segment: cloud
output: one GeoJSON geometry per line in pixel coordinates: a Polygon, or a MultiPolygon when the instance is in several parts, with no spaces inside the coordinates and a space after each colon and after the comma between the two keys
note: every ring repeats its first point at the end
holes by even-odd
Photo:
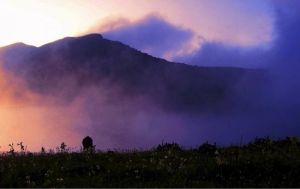
{"type": "Polygon", "coordinates": [[[287,1],[283,1],[279,0],[274,2],[274,6],[277,14],[276,25],[276,38],[274,42],[274,47],[268,55],[269,62],[271,73],[274,79],[275,84],[274,89],[274,102],[281,106],[285,106],[287,108],[291,111],[296,111],[300,112],[300,102],[299,98],[297,98],[300,94],[300,90],[298,86],[300,86],[300,78],[299,74],[300,70],[300,53],[299,55],[300,47],[300,7],[299,1],[295,0],[287,1]]]}
{"type": "Polygon", "coordinates": [[[204,40],[204,43],[197,50],[190,54],[176,57],[174,60],[184,62],[190,64],[202,66],[223,66],[246,67],[257,67],[262,68],[268,66],[282,65],[285,62],[289,62],[284,65],[286,68],[288,63],[291,67],[291,63],[299,61],[299,54],[298,52],[300,48],[299,44],[300,40],[300,26],[299,28],[300,18],[298,1],[283,1],[279,0],[273,2],[274,14],[274,26],[273,41],[265,45],[253,47],[245,47],[229,45],[221,42],[204,40]]]}
{"type": "MultiPolygon", "coordinates": [[[[113,40],[120,41],[142,51],[154,56],[164,58],[171,61],[188,63],[189,64],[204,66],[224,66],[247,67],[260,67],[265,66],[264,53],[270,48],[272,39],[271,30],[274,28],[270,26],[272,18],[268,18],[266,22],[264,13],[261,16],[263,21],[255,25],[256,21],[251,21],[251,25],[240,27],[243,18],[237,20],[236,25],[230,24],[233,29],[229,29],[224,26],[222,30],[219,30],[218,35],[223,35],[223,37],[215,38],[209,37],[209,33],[217,33],[214,31],[210,31],[203,36],[199,35],[201,30],[190,30],[195,27],[186,28],[172,24],[158,13],[152,13],[137,21],[130,21],[123,17],[120,18],[108,17],[105,22],[91,28],[88,32],[97,32],[102,33],[104,37],[113,40]],[[260,28],[255,29],[251,26],[253,25],[260,28]],[[247,31],[242,30],[246,27],[249,27],[247,31]],[[267,33],[265,28],[269,28],[267,33]],[[229,38],[225,40],[224,36],[229,38]],[[260,58],[253,58],[256,56],[260,58]]],[[[227,24],[221,23],[215,23],[220,27],[227,24]]],[[[269,10],[265,10],[267,15],[271,15],[269,10]]],[[[202,28],[203,31],[207,31],[209,28],[202,28]]],[[[205,23],[200,23],[205,26],[205,23]]],[[[199,23],[197,27],[200,28],[199,23]]]]}
{"type": "Polygon", "coordinates": [[[182,62],[195,65],[204,66],[221,66],[242,67],[264,67],[266,63],[264,55],[267,51],[259,48],[246,48],[227,46],[223,44],[215,42],[207,42],[202,45],[198,50],[188,55],[175,58],[174,59],[179,62],[182,62]]]}
{"type": "Polygon", "coordinates": [[[274,42],[274,46],[272,54],[273,59],[271,60],[277,63],[277,65],[287,65],[299,66],[300,54],[298,53],[300,48],[300,14],[299,1],[292,0],[290,1],[275,1],[275,7],[277,12],[276,27],[276,38],[274,42]]]}
{"type": "Polygon", "coordinates": [[[264,71],[265,82],[261,82],[255,81],[251,83],[248,77],[238,83],[235,87],[235,93],[232,98],[237,102],[236,107],[236,112],[228,117],[231,124],[242,127],[248,130],[248,137],[252,131],[258,135],[268,135],[280,137],[290,135],[299,135],[300,92],[300,78],[299,74],[300,70],[300,14],[299,1],[279,1],[273,1],[274,11],[274,38],[269,47],[253,48],[245,48],[227,45],[223,43],[213,42],[206,41],[197,51],[189,55],[175,58],[175,60],[197,65],[202,66],[228,66],[241,67],[262,68],[264,71]]]}
{"type": "Polygon", "coordinates": [[[174,56],[178,56],[180,54],[185,54],[193,50],[195,43],[196,35],[190,30],[186,29],[173,25],[168,22],[162,17],[156,14],[152,14],[147,16],[142,19],[135,22],[130,22],[125,19],[117,19],[113,21],[109,21],[99,27],[95,27],[97,31],[102,33],[105,38],[112,40],[120,41],[142,51],[157,57],[162,57],[171,60],[174,56]]]}

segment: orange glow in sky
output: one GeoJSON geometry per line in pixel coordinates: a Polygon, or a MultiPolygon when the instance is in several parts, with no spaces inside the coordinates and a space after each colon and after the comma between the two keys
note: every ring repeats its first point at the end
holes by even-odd
{"type": "MultiPolygon", "coordinates": [[[[71,36],[76,34],[84,30],[95,21],[88,18],[93,16],[97,19],[97,15],[93,15],[93,9],[90,4],[82,5],[80,1],[48,1],[26,0],[27,1],[19,0],[5,0],[0,2],[0,21],[1,25],[0,36],[0,46],[7,45],[16,42],[22,42],[38,46],[66,36],[66,35],[71,36]],[[86,11],[90,9],[90,13],[86,11]]],[[[98,16],[102,14],[99,12],[98,16]]]]}
{"type": "Polygon", "coordinates": [[[70,146],[78,147],[80,143],[78,139],[82,138],[81,134],[84,135],[82,132],[78,132],[76,126],[82,122],[80,115],[84,115],[82,112],[78,113],[79,106],[75,103],[69,106],[64,106],[54,105],[51,100],[44,96],[43,97],[28,90],[23,83],[16,80],[15,75],[13,79],[7,74],[0,71],[0,147],[0,151],[6,151],[9,149],[8,144],[13,142],[17,151],[17,142],[24,142],[24,144],[28,146],[28,150],[33,151],[39,151],[43,145],[46,149],[58,147],[62,141],[66,143],[70,146]],[[11,86],[11,79],[15,80],[11,86]]]}

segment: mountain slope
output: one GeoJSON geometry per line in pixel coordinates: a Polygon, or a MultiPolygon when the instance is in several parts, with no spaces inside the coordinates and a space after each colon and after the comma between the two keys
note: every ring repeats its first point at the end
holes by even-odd
{"type": "Polygon", "coordinates": [[[162,108],[172,111],[187,111],[198,112],[198,111],[223,109],[230,106],[235,101],[234,96],[234,92],[237,86],[248,87],[254,87],[263,79],[263,73],[258,70],[250,70],[238,68],[213,68],[199,67],[176,63],[169,62],[138,51],[121,43],[104,39],[100,34],[91,34],[85,36],[74,38],[68,37],[45,45],[37,48],[20,44],[5,47],[0,50],[1,58],[4,68],[24,78],[32,90],[39,93],[52,95],[64,98],[69,101],[76,97],[78,91],[90,87],[94,87],[102,90],[116,87],[120,90],[117,98],[123,97],[134,98],[142,96],[162,108]]]}

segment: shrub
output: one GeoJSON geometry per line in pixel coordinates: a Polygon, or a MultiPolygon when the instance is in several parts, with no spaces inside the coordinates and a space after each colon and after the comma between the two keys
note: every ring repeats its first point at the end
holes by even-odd
{"type": "Polygon", "coordinates": [[[212,156],[216,155],[217,151],[218,153],[217,149],[216,144],[212,144],[214,145],[208,143],[208,142],[204,143],[198,148],[198,150],[199,152],[204,154],[207,155],[212,156]]]}
{"type": "Polygon", "coordinates": [[[174,143],[165,143],[159,144],[156,148],[157,151],[182,151],[181,147],[176,143],[172,142],[174,143]]]}

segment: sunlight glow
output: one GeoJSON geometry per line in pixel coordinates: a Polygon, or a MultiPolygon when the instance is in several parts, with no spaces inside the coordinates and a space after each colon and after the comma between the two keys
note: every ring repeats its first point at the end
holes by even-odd
{"type": "Polygon", "coordinates": [[[22,42],[38,46],[66,36],[66,35],[71,36],[75,35],[86,28],[91,24],[92,19],[86,19],[93,13],[87,14],[85,10],[90,8],[88,7],[80,6],[81,1],[45,1],[29,0],[27,1],[15,0],[4,1],[0,1],[0,21],[1,25],[0,36],[0,46],[8,45],[14,42],[22,42]]]}

